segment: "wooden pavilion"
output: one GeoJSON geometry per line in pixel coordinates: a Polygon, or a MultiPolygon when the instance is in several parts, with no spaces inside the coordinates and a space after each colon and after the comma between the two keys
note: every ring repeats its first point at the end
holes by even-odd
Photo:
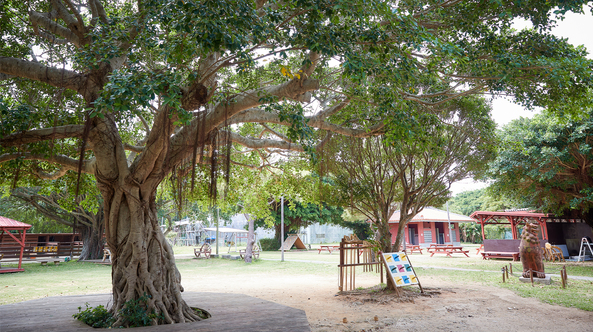
{"type": "Polygon", "coordinates": [[[564,216],[560,217],[549,214],[526,211],[495,212],[489,211],[476,211],[469,216],[482,226],[482,237],[485,249],[488,241],[497,242],[497,245],[501,245],[502,241],[513,242],[510,246],[516,248],[520,242],[520,235],[518,231],[517,226],[526,224],[528,222],[536,222],[539,226],[538,237],[542,243],[548,242],[554,245],[562,246],[566,245],[567,252],[573,255],[578,254],[581,239],[586,236],[592,236],[593,230],[583,220],[564,216]],[[485,235],[484,226],[490,224],[505,224],[510,225],[511,229],[512,239],[504,240],[494,240],[486,239],[485,235]]]}
{"type": "Polygon", "coordinates": [[[502,212],[480,211],[475,211],[469,217],[478,220],[476,221],[482,225],[482,240],[486,239],[485,236],[484,226],[491,224],[510,224],[511,227],[512,239],[515,240],[519,239],[519,235],[517,230],[517,226],[529,222],[536,222],[540,227],[540,238],[546,240],[548,239],[546,220],[549,216],[548,214],[523,211],[502,212]]]}
{"type": "Polygon", "coordinates": [[[25,245],[26,231],[32,227],[31,225],[14,220],[6,217],[0,216],[0,238],[6,233],[20,245],[20,252],[18,264],[18,268],[0,268],[0,273],[17,272],[21,272],[25,270],[22,267],[22,261],[25,245]]]}

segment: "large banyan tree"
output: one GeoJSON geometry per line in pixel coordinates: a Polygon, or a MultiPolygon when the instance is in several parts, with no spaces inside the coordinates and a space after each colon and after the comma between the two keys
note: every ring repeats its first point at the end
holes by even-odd
{"type": "Polygon", "coordinates": [[[417,111],[437,114],[453,99],[480,93],[511,94],[519,103],[561,109],[566,103],[581,104],[590,85],[591,63],[585,59],[586,51],[548,33],[551,12],[580,11],[583,1],[446,1],[300,0],[296,1],[200,0],[4,0],[0,7],[0,176],[5,186],[18,187],[28,177],[52,180],[71,171],[93,175],[103,198],[106,240],[113,253],[113,312],[117,312],[126,301],[149,295],[148,307],[160,317],[154,323],[180,323],[199,319],[182,299],[182,287],[172,252],[159,228],[156,216],[155,197],[158,185],[171,174],[186,174],[196,181],[210,179],[210,196],[216,196],[215,178],[229,176],[223,165],[265,167],[274,153],[301,153],[314,159],[329,133],[359,137],[377,134],[392,128],[414,129],[417,111]],[[534,29],[519,31],[510,29],[511,21],[519,16],[532,22],[534,29]]]}

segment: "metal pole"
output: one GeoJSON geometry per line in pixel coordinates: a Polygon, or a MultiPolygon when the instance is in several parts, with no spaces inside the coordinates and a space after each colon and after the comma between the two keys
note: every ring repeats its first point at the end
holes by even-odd
{"type": "Polygon", "coordinates": [[[281,261],[284,262],[284,199],[282,195],[281,200],[281,261]]]}
{"type": "Polygon", "coordinates": [[[450,240],[452,245],[454,245],[453,240],[452,234],[451,231],[451,225],[449,211],[448,201],[446,204],[447,212],[448,224],[450,240]]]}
{"type": "Polygon", "coordinates": [[[219,252],[219,210],[217,206],[216,211],[216,254],[218,258],[219,252]]]}

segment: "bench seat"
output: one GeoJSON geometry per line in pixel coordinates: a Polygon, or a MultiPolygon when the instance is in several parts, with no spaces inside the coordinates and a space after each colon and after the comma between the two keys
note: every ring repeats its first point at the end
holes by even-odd
{"type": "Polygon", "coordinates": [[[56,265],[60,265],[59,264],[61,260],[56,258],[54,259],[49,259],[45,258],[37,261],[43,266],[47,265],[49,262],[53,262],[55,266],[56,265]]]}
{"type": "Polygon", "coordinates": [[[489,251],[485,251],[481,253],[483,257],[483,259],[498,258],[511,258],[515,261],[519,261],[520,254],[517,250],[517,252],[503,252],[489,251]]]}
{"type": "MultiPolygon", "coordinates": [[[[252,256],[254,259],[258,259],[259,257],[260,251],[258,250],[252,250],[252,256]]],[[[246,249],[240,249],[239,252],[241,259],[245,259],[246,249]]]]}

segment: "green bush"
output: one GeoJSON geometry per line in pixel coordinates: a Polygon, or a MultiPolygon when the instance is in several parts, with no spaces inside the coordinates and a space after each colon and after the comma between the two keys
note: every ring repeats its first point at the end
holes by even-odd
{"type": "Polygon", "coordinates": [[[280,244],[276,239],[272,238],[270,239],[260,239],[261,249],[263,251],[272,251],[279,250],[280,248],[280,244]]]}
{"type": "Polygon", "coordinates": [[[126,302],[120,312],[120,316],[121,316],[123,320],[122,325],[128,327],[135,327],[150,326],[153,319],[163,318],[165,317],[159,317],[155,314],[154,310],[149,313],[146,308],[149,297],[145,292],[144,295],[136,300],[130,300],[126,302]]]}
{"type": "Polygon", "coordinates": [[[94,328],[110,328],[116,320],[111,313],[102,305],[100,305],[94,308],[90,307],[88,302],[84,305],[86,305],[86,309],[82,311],[82,307],[78,307],[79,313],[73,315],[73,317],[94,328]]]}
{"type": "MultiPolygon", "coordinates": [[[[162,320],[163,316],[157,316],[154,311],[148,312],[146,308],[149,297],[146,293],[136,300],[130,300],[124,303],[123,308],[119,311],[119,315],[122,319],[122,326],[127,327],[139,327],[152,325],[153,319],[162,320]]],[[[117,317],[114,317],[102,304],[92,309],[87,302],[85,311],[79,306],[79,313],[73,315],[73,317],[94,328],[111,328],[115,322],[117,317]]]]}

